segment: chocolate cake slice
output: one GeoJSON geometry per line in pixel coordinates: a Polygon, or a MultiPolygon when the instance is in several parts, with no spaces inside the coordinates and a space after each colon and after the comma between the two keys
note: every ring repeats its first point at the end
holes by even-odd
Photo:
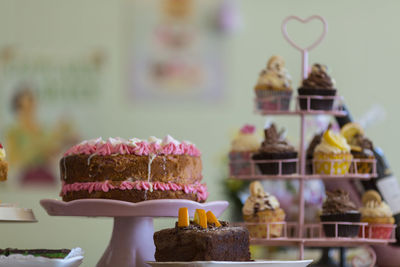
{"type": "Polygon", "coordinates": [[[162,262],[175,261],[181,261],[185,262],[190,261],[250,261],[249,240],[249,233],[247,229],[243,227],[230,227],[227,222],[220,221],[221,226],[217,227],[212,223],[207,223],[207,228],[203,228],[191,221],[189,226],[185,227],[178,227],[178,223],[174,228],[166,229],[159,231],[154,234],[154,241],[156,248],[155,257],[156,261],[162,262]]]}

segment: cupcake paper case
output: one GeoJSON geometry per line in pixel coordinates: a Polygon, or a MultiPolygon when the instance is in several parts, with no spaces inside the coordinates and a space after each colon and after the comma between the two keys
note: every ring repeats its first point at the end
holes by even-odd
{"type": "Polygon", "coordinates": [[[328,128],[324,133],[322,137],[321,143],[315,148],[314,153],[314,161],[313,169],[314,173],[318,174],[333,175],[344,175],[348,173],[353,157],[350,151],[350,147],[347,143],[345,138],[339,134],[335,134],[328,128]]]}
{"type": "MultiPolygon", "coordinates": [[[[360,212],[357,210],[356,206],[350,199],[348,192],[339,189],[332,192],[326,192],[327,198],[324,203],[322,213],[320,217],[321,222],[360,222],[361,216],[360,212]]],[[[338,224],[338,230],[337,237],[353,237],[358,235],[360,227],[359,225],[352,225],[338,224]]],[[[323,228],[325,233],[325,236],[330,237],[336,237],[335,224],[323,224],[323,228]]]]}
{"type": "Polygon", "coordinates": [[[265,69],[262,70],[260,74],[256,85],[254,89],[256,94],[257,104],[257,108],[261,110],[288,110],[289,108],[291,96],[293,91],[291,86],[292,80],[285,67],[285,63],[282,57],[278,56],[272,56],[269,60],[265,69]]]}
{"type": "Polygon", "coordinates": [[[273,196],[265,192],[263,187],[260,182],[256,181],[250,184],[250,196],[246,201],[242,209],[244,221],[248,223],[247,228],[249,229],[250,237],[255,238],[267,238],[268,232],[269,231],[269,237],[279,237],[282,235],[283,225],[282,223],[285,219],[285,212],[280,207],[278,200],[273,196]],[[268,230],[268,222],[269,224],[268,230]]]}
{"type": "MultiPolygon", "coordinates": [[[[290,159],[297,160],[297,152],[294,147],[290,145],[283,137],[282,130],[279,134],[274,123],[270,125],[271,126],[264,130],[265,138],[258,152],[252,156],[253,160],[279,160],[290,159]]],[[[262,174],[269,175],[275,175],[279,174],[279,163],[267,163],[259,162],[257,164],[262,174]]],[[[288,174],[292,174],[297,172],[297,161],[293,161],[291,162],[282,162],[282,167],[281,174],[287,175],[288,174]]]]}
{"type": "MultiPolygon", "coordinates": [[[[303,80],[302,85],[298,90],[299,96],[336,96],[335,81],[327,74],[327,67],[323,65],[319,64],[314,64],[308,77],[308,78],[303,80]]],[[[308,106],[307,102],[310,102],[309,106],[310,110],[332,110],[334,99],[313,99],[307,100],[307,98],[300,98],[299,102],[301,110],[307,110],[308,106]]]]}
{"type": "MultiPolygon", "coordinates": [[[[369,190],[364,193],[362,199],[363,207],[360,208],[361,216],[361,221],[369,223],[365,230],[365,238],[390,239],[393,229],[393,225],[395,221],[392,212],[390,208],[382,199],[378,192],[374,190],[369,190]]],[[[362,236],[362,232],[360,230],[360,236],[362,236]]]]}
{"type": "Polygon", "coordinates": [[[235,176],[244,175],[251,175],[251,164],[250,162],[252,154],[258,150],[260,146],[260,139],[255,132],[256,130],[253,125],[246,124],[240,129],[239,133],[236,138],[232,141],[231,146],[231,150],[229,154],[230,164],[230,168],[231,174],[235,176]]]}

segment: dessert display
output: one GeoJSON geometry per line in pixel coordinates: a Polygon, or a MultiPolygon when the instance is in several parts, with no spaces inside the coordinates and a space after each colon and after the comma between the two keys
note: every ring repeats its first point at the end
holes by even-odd
{"type": "Polygon", "coordinates": [[[251,125],[245,124],[240,130],[238,134],[231,144],[231,150],[229,153],[229,158],[232,163],[230,166],[232,175],[247,175],[251,174],[251,164],[250,162],[252,154],[256,152],[260,147],[260,139],[255,132],[255,127],[251,125]]]}
{"type": "Polygon", "coordinates": [[[245,202],[242,211],[244,220],[247,224],[247,228],[249,229],[250,237],[255,238],[279,237],[282,235],[283,225],[282,223],[285,219],[285,214],[284,210],[280,208],[280,205],[276,197],[264,191],[262,184],[257,181],[255,181],[250,184],[250,195],[245,202]]]}
{"type": "MultiPolygon", "coordinates": [[[[258,160],[257,164],[262,174],[275,175],[279,174],[279,162],[262,162],[262,160],[280,160],[297,159],[297,152],[294,147],[287,142],[284,137],[283,131],[278,132],[275,124],[272,124],[264,130],[265,138],[260,147],[259,151],[252,156],[252,160],[258,160]]],[[[292,174],[297,172],[297,161],[292,161],[288,162],[282,162],[281,174],[292,174]]]]}
{"type": "Polygon", "coordinates": [[[260,74],[256,85],[254,88],[256,94],[257,104],[258,109],[263,110],[288,110],[293,90],[291,85],[292,81],[290,76],[288,72],[285,67],[285,63],[282,57],[278,56],[272,56],[269,60],[265,69],[262,70],[260,74]]]}
{"type": "MultiPolygon", "coordinates": [[[[374,160],[375,158],[373,151],[373,145],[372,141],[365,137],[363,129],[359,124],[355,123],[348,123],[341,128],[341,134],[345,137],[351,149],[351,153],[354,159],[359,159],[363,160],[365,159],[374,160]]],[[[356,162],[357,169],[357,173],[365,174],[368,173],[372,173],[373,169],[373,162],[356,162]]],[[[352,172],[356,172],[353,169],[352,172]]],[[[351,167],[354,168],[354,166],[351,167]]]]}
{"type": "MultiPolygon", "coordinates": [[[[322,96],[322,97],[331,96],[331,97],[336,95],[335,83],[334,79],[329,76],[327,66],[319,64],[314,64],[308,77],[302,81],[302,85],[298,90],[298,96],[311,96],[315,97],[322,96]]],[[[333,98],[325,99],[311,98],[309,99],[300,97],[300,110],[332,110],[334,100],[333,98]]]]}
{"type": "Polygon", "coordinates": [[[344,175],[348,173],[353,157],[350,151],[350,147],[347,143],[346,139],[340,134],[336,134],[329,128],[323,133],[321,143],[316,146],[314,150],[313,159],[313,169],[314,173],[318,174],[335,175],[344,175]]]}
{"type": "Polygon", "coordinates": [[[187,141],[180,142],[167,135],[163,140],[153,137],[146,140],[142,140],[135,138],[127,140],[119,138],[109,138],[106,142],[100,138],[86,141],[74,146],[68,150],[60,161],[60,172],[62,183],[61,197],[65,201],[71,201],[76,199],[93,198],[113,199],[134,202],[155,199],[188,199],[204,203],[208,195],[206,184],[201,184],[202,176],[202,164],[199,151],[195,145],[187,141]]]}
{"type": "Polygon", "coordinates": [[[154,233],[154,243],[156,247],[155,257],[156,261],[163,262],[173,262],[177,261],[181,262],[196,261],[250,261],[249,240],[249,233],[247,229],[243,227],[233,227],[224,221],[219,221],[210,211],[206,212],[201,209],[197,209],[195,213],[194,220],[189,220],[188,208],[180,208],[178,220],[174,228],[164,229],[154,233]]]}
{"type": "Polygon", "coordinates": [[[5,159],[6,157],[6,153],[4,148],[0,142],[0,181],[4,181],[7,180],[8,168],[8,164],[6,160],[5,159]]]}
{"type": "MultiPolygon", "coordinates": [[[[321,222],[350,222],[355,223],[360,222],[361,214],[358,210],[355,204],[350,200],[349,193],[339,189],[332,192],[327,191],[326,193],[327,197],[323,204],[322,215],[321,213],[320,218],[321,222]]],[[[335,232],[335,224],[333,223],[331,224],[324,224],[323,227],[326,237],[353,237],[358,235],[360,227],[359,225],[353,225],[339,224],[338,229],[337,236],[335,232]]]]}
{"type": "Polygon", "coordinates": [[[387,203],[384,202],[378,192],[374,190],[367,190],[362,197],[362,202],[363,206],[360,208],[361,216],[361,221],[369,223],[365,230],[365,237],[369,238],[388,239],[390,238],[394,227],[391,227],[395,222],[392,211],[391,210],[387,203]]]}
{"type": "Polygon", "coordinates": [[[0,249],[0,267],[31,267],[35,266],[40,267],[77,267],[81,264],[83,260],[83,256],[84,252],[81,248],[67,249],[19,249],[8,248],[4,249],[0,249]]]}

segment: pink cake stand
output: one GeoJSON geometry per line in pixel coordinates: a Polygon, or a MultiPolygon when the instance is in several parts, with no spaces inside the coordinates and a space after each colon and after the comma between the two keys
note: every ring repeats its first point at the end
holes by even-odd
{"type": "Polygon", "coordinates": [[[97,267],[107,267],[116,266],[120,267],[137,266],[139,267],[146,266],[146,261],[154,261],[155,246],[153,240],[153,217],[177,217],[179,208],[184,207],[188,208],[190,216],[194,215],[195,209],[200,209],[211,210],[218,218],[228,206],[228,201],[219,201],[204,203],[200,203],[188,200],[168,199],[152,200],[135,203],[115,200],[97,199],[85,199],[68,202],[64,202],[59,200],[45,199],[40,201],[40,203],[50,216],[78,216],[101,217],[114,217],[114,223],[113,230],[110,242],[99,262],[97,263],[97,267]]]}

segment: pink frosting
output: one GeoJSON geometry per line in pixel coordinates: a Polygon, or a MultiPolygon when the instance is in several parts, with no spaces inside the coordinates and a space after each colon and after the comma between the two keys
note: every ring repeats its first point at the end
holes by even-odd
{"type": "Polygon", "coordinates": [[[168,191],[168,190],[175,191],[183,191],[187,194],[194,193],[192,194],[197,194],[198,201],[202,201],[207,199],[208,193],[206,185],[198,183],[192,184],[179,184],[170,182],[166,183],[160,182],[134,181],[129,181],[115,182],[112,184],[107,180],[103,182],[91,182],[79,183],[67,184],[63,181],[62,189],[60,193],[61,197],[65,195],[69,192],[75,192],[85,190],[90,193],[94,191],[100,191],[107,192],[114,189],[121,190],[149,190],[152,188],[153,190],[168,191]]]}
{"type": "Polygon", "coordinates": [[[254,133],[256,128],[255,127],[255,126],[249,124],[245,124],[240,130],[241,133],[246,134],[252,134],[254,133]]]}
{"type": "Polygon", "coordinates": [[[181,155],[200,156],[201,152],[199,151],[195,145],[183,142],[178,144],[170,143],[162,145],[158,143],[154,142],[150,143],[146,141],[141,141],[134,144],[124,143],[113,144],[108,141],[102,143],[90,144],[86,142],[76,145],[67,150],[64,156],[84,154],[87,155],[94,154],[103,155],[121,154],[123,155],[128,154],[132,154],[142,156],[146,156],[150,154],[161,155],[181,155]]]}

